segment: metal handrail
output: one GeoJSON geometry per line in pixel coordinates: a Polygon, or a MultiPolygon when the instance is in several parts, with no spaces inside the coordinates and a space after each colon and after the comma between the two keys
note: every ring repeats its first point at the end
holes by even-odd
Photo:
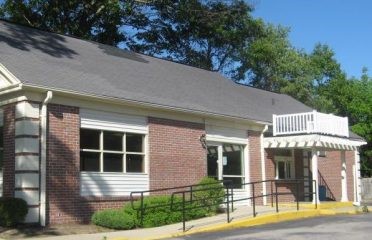
{"type": "MultiPolygon", "coordinates": [[[[279,210],[278,201],[278,196],[283,195],[292,195],[292,193],[282,192],[278,192],[278,183],[296,184],[296,190],[297,196],[296,194],[297,212],[299,209],[299,184],[309,180],[301,179],[290,179],[286,180],[270,180],[258,181],[240,184],[243,186],[250,185],[252,186],[252,196],[244,198],[237,199],[233,200],[233,191],[232,185],[226,186],[226,193],[225,198],[226,200],[222,203],[226,204],[227,210],[227,222],[230,223],[230,204],[239,201],[248,200],[252,200],[253,210],[253,217],[256,217],[257,213],[256,212],[256,199],[266,196],[272,196],[272,200],[271,202],[273,207],[273,198],[275,195],[276,211],[278,214],[279,210]],[[275,192],[274,194],[273,189],[271,186],[271,193],[267,194],[255,195],[255,184],[263,184],[268,183],[272,184],[275,183],[275,192]],[[230,201],[230,195],[232,198],[230,201]],[[231,189],[231,194],[229,192],[231,189]]],[[[186,219],[185,218],[185,211],[194,209],[198,207],[207,207],[208,205],[193,207],[185,208],[186,200],[185,194],[190,192],[188,191],[179,191],[173,193],[171,203],[173,205],[173,196],[177,194],[182,194],[182,205],[183,227],[183,231],[187,230],[186,229],[185,224],[186,219]]],[[[309,192],[308,195],[315,195],[315,209],[317,209],[317,192],[316,187],[313,192],[309,192]]],[[[316,180],[312,180],[313,184],[317,184],[316,180]]],[[[176,210],[172,205],[171,208],[172,210],[176,210]]],[[[205,191],[209,188],[200,191],[205,191]]],[[[232,212],[233,210],[233,205],[232,206],[232,212]]]]}
{"type": "MultiPolygon", "coordinates": [[[[286,192],[278,192],[278,183],[296,184],[296,194],[297,212],[299,209],[299,183],[309,181],[305,179],[290,179],[280,180],[274,179],[276,180],[253,181],[255,182],[242,183],[241,186],[246,186],[250,185],[251,187],[252,194],[245,198],[234,199],[234,189],[231,180],[222,180],[215,183],[199,184],[176,187],[168,188],[156,189],[144,191],[132,192],[130,196],[132,208],[140,213],[141,213],[141,226],[143,225],[144,209],[151,209],[161,207],[169,206],[172,211],[182,211],[183,231],[187,231],[185,224],[186,220],[185,211],[203,207],[214,206],[216,204],[206,204],[191,206],[186,206],[186,203],[192,203],[200,200],[192,199],[195,192],[205,191],[217,189],[221,187],[209,187],[201,189],[197,189],[197,187],[221,184],[225,190],[224,192],[224,196],[219,196],[208,198],[203,198],[203,200],[209,200],[224,197],[223,202],[217,204],[226,204],[227,222],[231,222],[230,215],[230,207],[232,212],[234,211],[234,202],[248,200],[252,200],[253,213],[253,217],[256,217],[256,199],[264,197],[271,196],[271,205],[273,208],[274,198],[275,197],[276,212],[279,212],[278,202],[279,202],[278,196],[285,195],[292,195],[292,193],[286,192]],[[171,196],[171,202],[168,204],[164,204],[147,207],[143,203],[144,193],[157,192],[179,189],[189,188],[188,190],[178,191],[173,192],[171,196]],[[267,183],[271,183],[271,189],[270,193],[256,195],[255,190],[255,186],[258,184],[265,184],[267,183]],[[133,194],[141,194],[141,200],[139,208],[135,208],[133,202],[133,194]],[[182,202],[177,204],[181,204],[181,209],[175,207],[174,196],[182,194],[182,202]],[[186,195],[189,195],[189,199],[186,199],[186,195]],[[275,193],[274,191],[273,184],[275,184],[275,193]]],[[[317,188],[315,187],[314,190],[307,194],[303,193],[304,196],[314,196],[315,209],[317,209],[318,202],[317,197],[317,188]]],[[[313,186],[316,186],[317,182],[316,180],[311,180],[313,186]]]]}
{"type": "Polygon", "coordinates": [[[131,207],[139,213],[140,213],[140,225],[143,226],[143,220],[145,212],[145,210],[158,208],[160,207],[164,207],[171,206],[171,204],[161,204],[149,206],[145,206],[144,201],[144,197],[146,193],[162,192],[172,190],[183,189],[188,188],[190,193],[190,198],[192,201],[194,188],[198,187],[211,185],[215,185],[219,183],[221,184],[225,183],[231,180],[220,180],[215,183],[195,184],[191,185],[187,185],[175,187],[163,188],[149,190],[143,191],[135,191],[130,193],[130,199],[131,207]],[[134,201],[139,199],[135,199],[134,196],[136,194],[140,195],[140,203],[139,207],[135,207],[134,202],[134,201]]]}

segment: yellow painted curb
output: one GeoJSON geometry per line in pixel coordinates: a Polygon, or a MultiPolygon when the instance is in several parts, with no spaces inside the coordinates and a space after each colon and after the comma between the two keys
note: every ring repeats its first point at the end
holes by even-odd
{"type": "Polygon", "coordinates": [[[341,214],[356,214],[360,212],[355,210],[339,212],[329,209],[314,209],[312,210],[305,210],[286,212],[281,212],[277,213],[258,216],[254,218],[250,217],[250,218],[238,220],[228,223],[214,224],[216,225],[201,228],[199,229],[187,231],[188,232],[171,233],[159,236],[154,236],[146,238],[128,238],[124,237],[110,238],[110,240],[136,240],[140,239],[145,240],[151,240],[160,239],[171,238],[189,235],[199,233],[219,231],[240,228],[245,227],[249,227],[261,225],[281,222],[294,220],[299,219],[315,217],[320,216],[325,216],[341,214]]]}
{"type": "MultiPolygon", "coordinates": [[[[338,208],[351,207],[353,206],[353,202],[322,202],[316,206],[318,206],[318,209],[334,209],[338,208]]],[[[301,203],[299,204],[300,208],[310,209],[314,209],[314,204],[310,203],[301,203]]],[[[296,203],[281,203],[283,204],[279,204],[279,206],[284,207],[296,207],[296,203]]]]}

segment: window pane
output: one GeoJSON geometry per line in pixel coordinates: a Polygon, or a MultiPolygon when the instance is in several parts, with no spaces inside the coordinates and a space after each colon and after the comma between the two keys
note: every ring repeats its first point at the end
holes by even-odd
{"type": "Polygon", "coordinates": [[[99,172],[100,170],[100,153],[86,152],[80,152],[80,167],[81,171],[90,171],[99,172]]]}
{"type": "Polygon", "coordinates": [[[285,162],[277,162],[278,172],[278,178],[281,179],[285,179],[285,162]]]}
{"type": "Polygon", "coordinates": [[[126,171],[129,172],[144,172],[143,155],[141,155],[127,154],[126,159],[126,171]]]}
{"type": "Polygon", "coordinates": [[[121,151],[122,151],[123,146],[122,142],[123,138],[123,133],[117,132],[104,132],[104,150],[121,151]]]}
{"type": "Polygon", "coordinates": [[[291,178],[291,163],[290,162],[286,162],[286,178],[291,178]]]}
{"type": "Polygon", "coordinates": [[[103,171],[106,172],[123,172],[123,167],[122,160],[123,156],[124,155],[120,154],[104,153],[103,162],[103,171]]]}
{"type": "Polygon", "coordinates": [[[243,175],[243,150],[242,146],[238,145],[232,145],[224,144],[223,147],[223,174],[226,175],[243,175]]]}
{"type": "Polygon", "coordinates": [[[98,150],[99,148],[99,141],[100,131],[87,129],[81,129],[80,132],[80,148],[83,149],[93,149],[98,150]]]}
{"type": "Polygon", "coordinates": [[[217,146],[208,146],[207,163],[207,176],[212,177],[218,178],[218,150],[217,146]]]}
{"type": "Polygon", "coordinates": [[[3,148],[3,128],[1,125],[0,130],[0,148],[3,148]]]}
{"type": "Polygon", "coordinates": [[[126,134],[126,152],[143,152],[143,135],[137,134],[126,134]]]}

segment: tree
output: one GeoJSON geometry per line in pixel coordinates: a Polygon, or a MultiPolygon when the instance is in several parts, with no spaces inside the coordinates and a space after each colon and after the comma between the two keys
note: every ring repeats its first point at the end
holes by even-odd
{"type": "Polygon", "coordinates": [[[203,68],[214,71],[219,71],[227,75],[236,68],[236,65],[239,60],[239,49],[243,46],[253,41],[262,31],[263,23],[259,20],[255,20],[250,14],[253,10],[251,6],[242,1],[236,1],[232,0],[228,1],[196,0],[180,0],[174,1],[167,0],[163,1],[155,1],[154,4],[142,6],[142,10],[143,14],[147,14],[150,20],[149,25],[139,31],[129,46],[136,51],[203,68]]]}
{"type": "Polygon", "coordinates": [[[135,24],[139,26],[146,24],[147,19],[142,15],[135,11],[135,0],[99,0],[83,1],[65,0],[61,1],[49,0],[5,0],[0,7],[0,17],[7,19],[11,21],[39,28],[45,30],[69,35],[99,42],[112,45],[116,45],[121,42],[128,40],[126,34],[121,29],[122,25],[135,24]]]}

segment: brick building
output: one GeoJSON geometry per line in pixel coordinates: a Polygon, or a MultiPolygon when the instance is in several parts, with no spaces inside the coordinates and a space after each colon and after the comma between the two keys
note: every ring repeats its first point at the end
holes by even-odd
{"type": "MultiPolygon", "coordinates": [[[[234,182],[236,200],[252,194],[251,188],[243,183],[276,179],[281,192],[293,193],[284,197],[282,201],[292,201],[298,197],[303,201],[316,201],[308,193],[318,190],[316,197],[322,200],[353,201],[357,204],[360,198],[358,146],[365,144],[364,140],[349,131],[346,118],[319,113],[288,96],[237,84],[216,73],[107,46],[0,21],[0,70],[1,142],[0,151],[2,164],[1,187],[3,196],[24,198],[30,207],[26,222],[36,222],[42,225],[59,223],[88,221],[93,212],[101,209],[121,207],[132,191],[137,191],[194,184],[207,175],[234,182]],[[292,179],[301,179],[300,196],[296,196],[294,186],[285,182],[292,179]]],[[[269,184],[261,184],[255,188],[255,194],[267,194],[273,187],[269,184]]],[[[260,204],[269,204],[271,199],[264,197],[258,200],[260,204]]]]}

